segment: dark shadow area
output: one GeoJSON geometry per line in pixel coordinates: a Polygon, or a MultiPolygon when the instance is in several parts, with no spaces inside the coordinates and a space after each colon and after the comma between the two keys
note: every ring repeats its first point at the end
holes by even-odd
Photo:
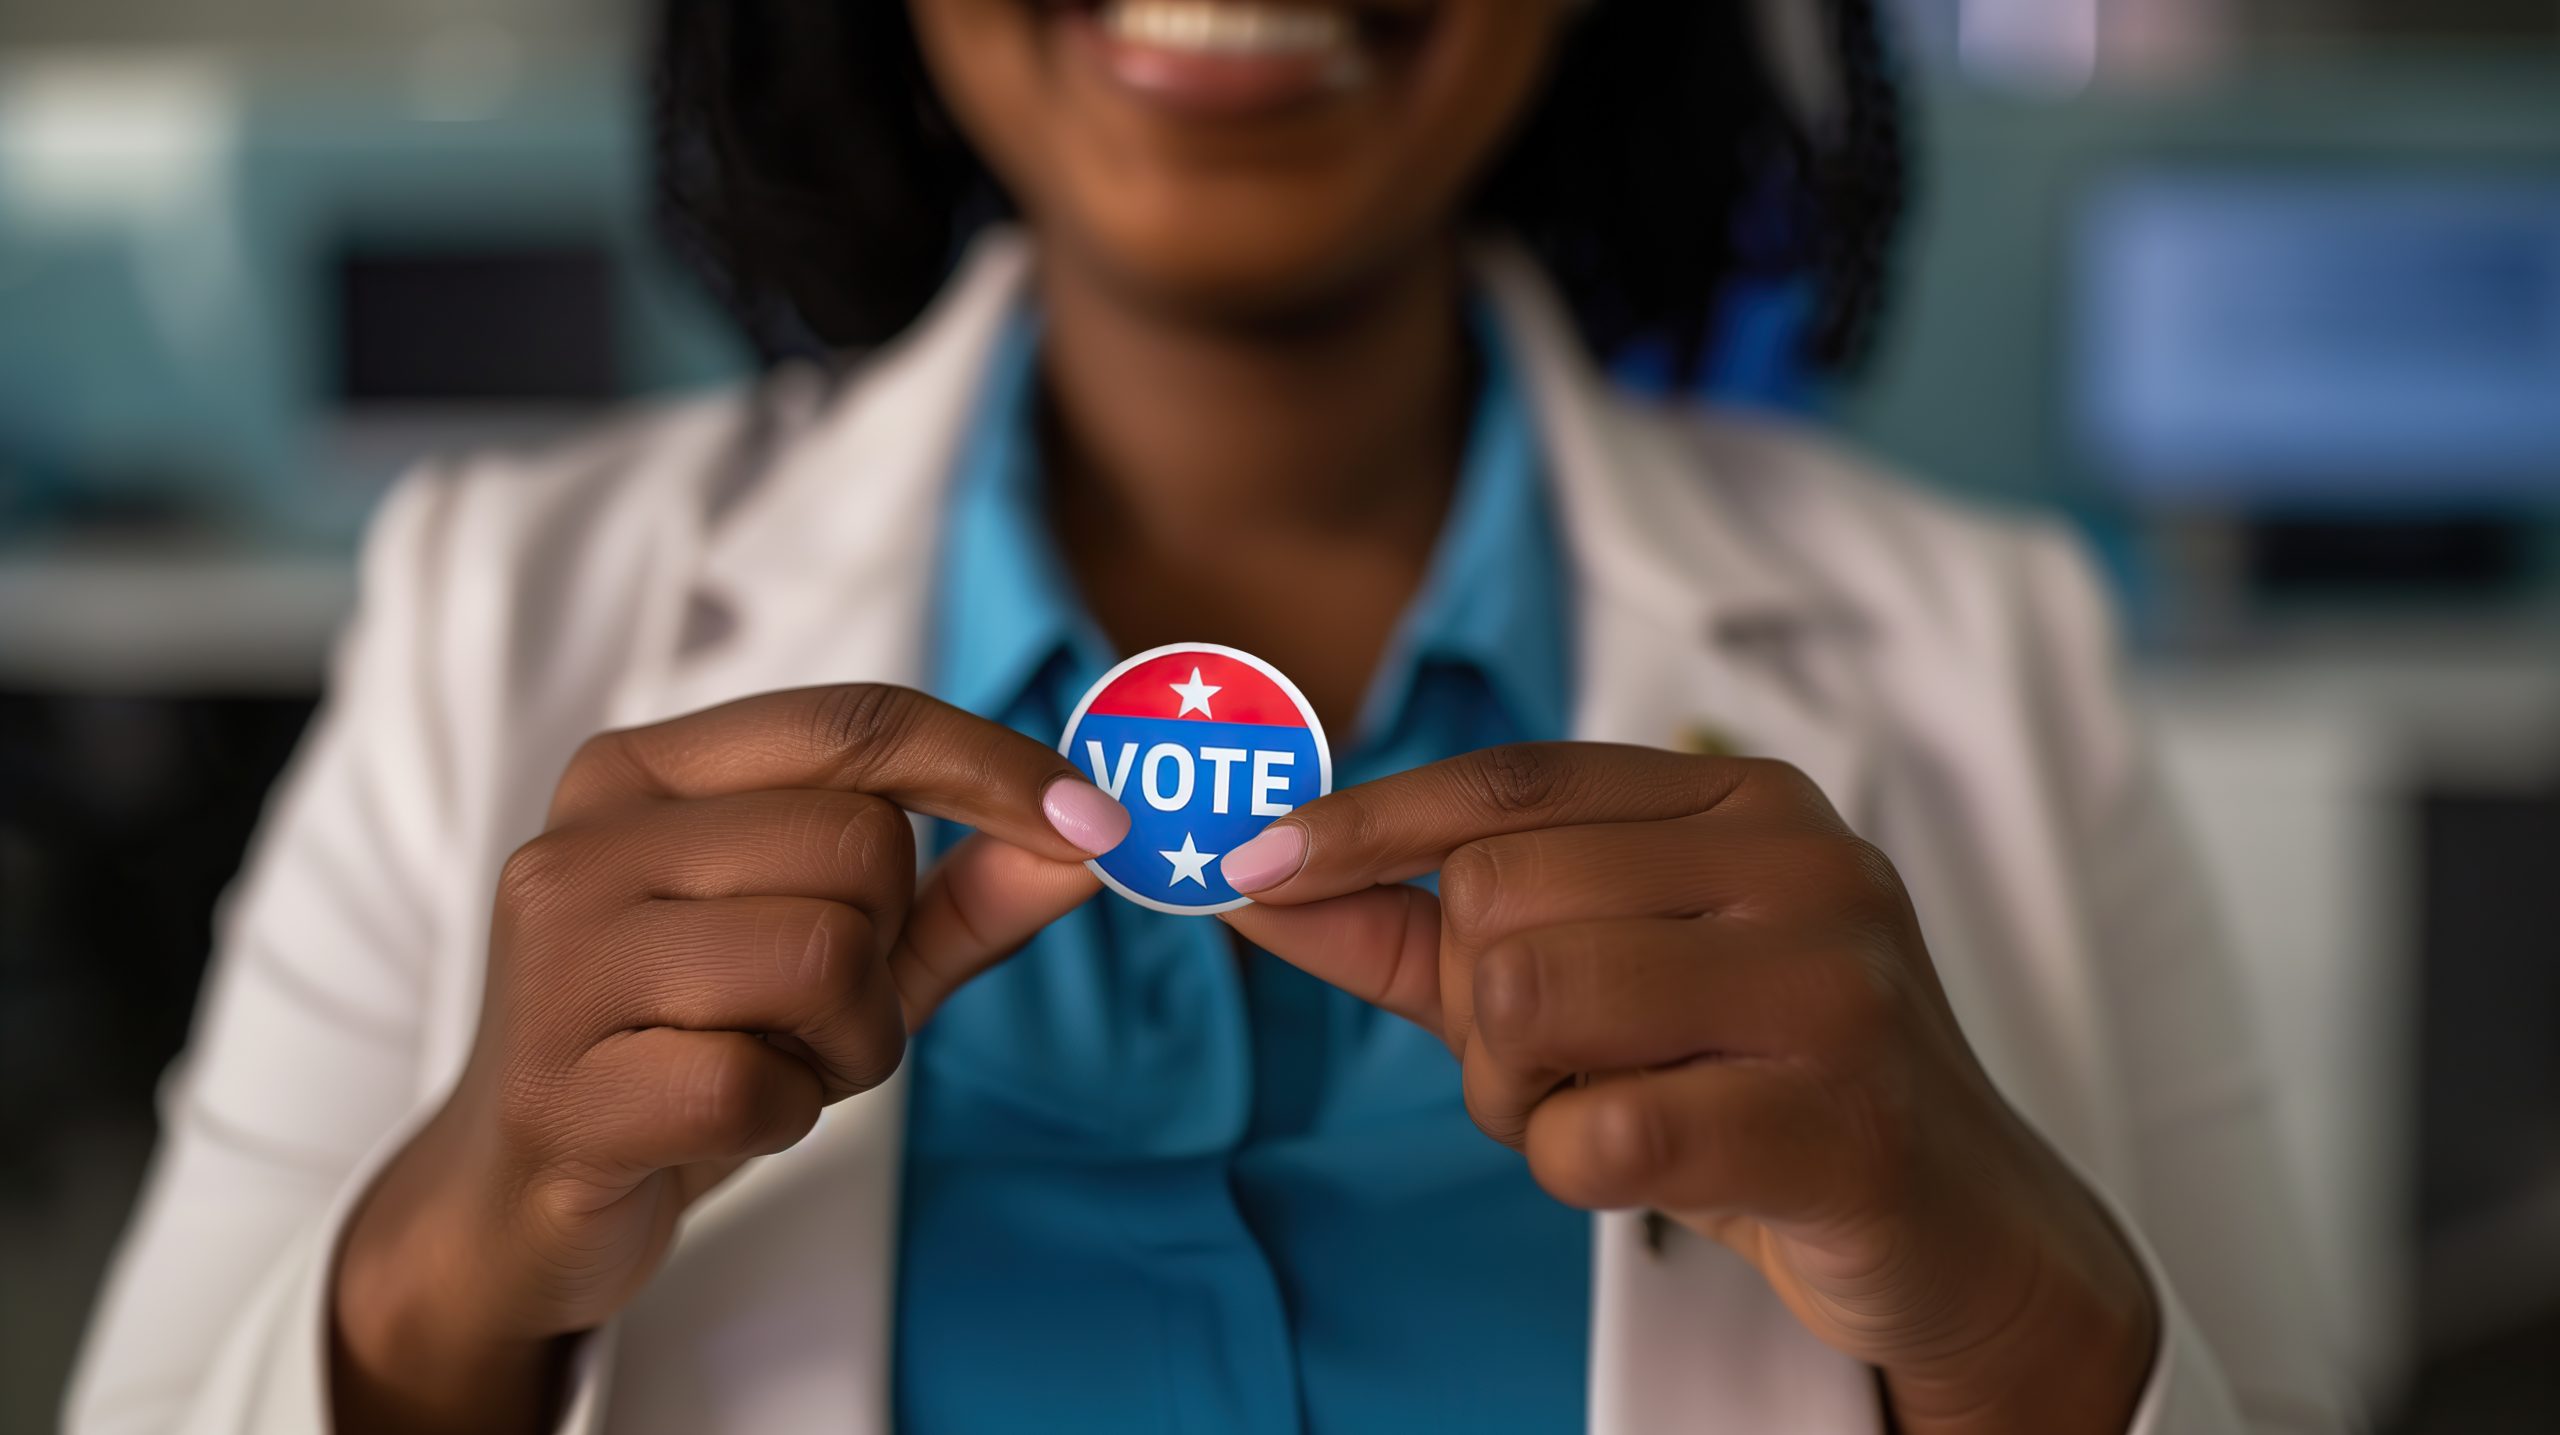
{"type": "Polygon", "coordinates": [[[0,1091],[0,1267],[0,1431],[47,1430],[101,1270],[128,1210],[152,1140],[151,1097],[160,1074],[183,1043],[210,943],[214,901],[235,872],[267,792],[312,710],[309,700],[268,698],[137,700],[0,693],[0,1091]]]}

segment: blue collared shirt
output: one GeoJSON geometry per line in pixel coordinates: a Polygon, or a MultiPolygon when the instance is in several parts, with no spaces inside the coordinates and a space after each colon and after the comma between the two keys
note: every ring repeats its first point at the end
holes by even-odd
{"type": "MultiPolygon", "coordinates": [[[[1222,923],[1157,914],[1105,895],[1075,911],[943,1006],[913,1050],[897,1300],[895,1422],[903,1432],[1172,1432],[1557,1431],[1583,1421],[1590,1276],[1588,1219],[1543,1195],[1518,1156],[1478,1133],[1462,1108],[1458,1068],[1437,1038],[1255,951],[1238,960],[1222,923]]],[[[1423,588],[1400,624],[1336,774],[1345,786],[1488,745],[1564,736],[1571,678],[1565,585],[1530,421],[1490,324],[1481,325],[1485,376],[1464,471],[1423,588]]],[[[1038,334],[1026,316],[998,352],[955,482],[938,573],[932,684],[944,699],[1053,743],[1080,696],[1116,659],[1080,606],[1046,531],[1030,412],[1038,334]]]]}

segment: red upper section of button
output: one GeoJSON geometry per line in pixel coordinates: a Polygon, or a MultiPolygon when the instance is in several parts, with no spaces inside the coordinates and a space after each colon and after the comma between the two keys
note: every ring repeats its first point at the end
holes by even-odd
{"type": "Polygon", "coordinates": [[[1299,727],[1311,725],[1286,690],[1252,665],[1209,651],[1180,650],[1145,661],[1119,677],[1093,698],[1086,711],[1094,714],[1299,727]],[[1197,703],[1184,713],[1186,693],[1175,691],[1178,686],[1190,692],[1195,669],[1202,686],[1218,690],[1204,695],[1206,713],[1197,703]]]}

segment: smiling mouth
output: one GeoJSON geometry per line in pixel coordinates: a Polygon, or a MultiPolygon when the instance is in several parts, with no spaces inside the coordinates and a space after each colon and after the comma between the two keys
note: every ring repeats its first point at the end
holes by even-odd
{"type": "Polygon", "coordinates": [[[1243,57],[1266,56],[1303,56],[1342,53],[1356,47],[1359,33],[1354,19],[1346,10],[1216,0],[1112,0],[1097,11],[1104,32],[1121,43],[1187,54],[1243,57]]]}
{"type": "Polygon", "coordinates": [[[1199,115],[1247,118],[1303,108],[1361,91],[1411,54],[1428,25],[1429,8],[1409,0],[1348,4],[1307,0],[1069,0],[1048,10],[1123,91],[1171,110],[1199,115]]]}

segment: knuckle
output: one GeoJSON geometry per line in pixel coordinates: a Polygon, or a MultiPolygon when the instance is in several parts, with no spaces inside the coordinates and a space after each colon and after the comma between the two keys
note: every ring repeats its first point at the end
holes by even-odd
{"type": "Polygon", "coordinates": [[[1443,862],[1439,878],[1440,898],[1447,922],[1462,937],[1488,928],[1501,910],[1508,881],[1505,855],[1497,843],[1482,841],[1462,845],[1443,862]]]}
{"type": "Polygon", "coordinates": [[[1815,975],[1813,1004],[1819,1037],[1826,1051],[1836,1056],[1854,1056],[1875,1051],[1903,1029],[1909,994],[1898,965],[1877,953],[1858,947],[1810,965],[1815,975]]]}
{"type": "Polygon", "coordinates": [[[1642,1189],[1668,1162],[1669,1136],[1660,1113],[1652,1103],[1635,1098],[1631,1090],[1603,1091],[1591,1107],[1586,1120],[1585,1145],[1589,1175],[1596,1193],[1606,1199],[1624,1198],[1642,1189]]]}
{"type": "Polygon", "coordinates": [[[1841,879],[1844,889],[1858,894],[1864,909],[1874,916],[1891,918],[1900,916],[1907,904],[1907,894],[1897,868],[1883,850],[1866,839],[1852,835],[1840,840],[1841,879]]]}
{"type": "Polygon", "coordinates": [[[821,751],[832,752],[847,764],[858,764],[871,753],[899,742],[915,721],[916,709],[909,690],[888,684],[854,683],[828,688],[812,709],[812,738],[821,751]]]}
{"type": "Polygon", "coordinates": [[[591,1092],[582,1091],[568,1073],[518,1057],[504,1077],[491,1122],[501,1149],[538,1164],[570,1158],[587,1144],[587,1134],[600,1118],[604,1104],[591,1092]]]}
{"type": "Polygon", "coordinates": [[[557,817],[595,808],[614,800],[657,793],[659,786],[637,737],[638,729],[611,729],[589,736],[575,750],[553,789],[551,811],[557,817]]]}
{"type": "Polygon", "coordinates": [[[580,1233],[591,1227],[603,1202],[596,1178],[577,1164],[530,1179],[522,1189],[519,1210],[526,1229],[535,1236],[538,1250],[546,1256],[546,1273],[569,1279],[573,1290],[594,1282],[597,1272],[574,1254],[582,1243],[580,1233]]]}
{"type": "Polygon", "coordinates": [[[1881,925],[1899,913],[1904,899],[1899,874],[1880,848],[1852,834],[1797,838],[1781,848],[1784,867],[1809,910],[1849,918],[1860,926],[1881,925]]]}
{"type": "Polygon", "coordinates": [[[502,1150],[538,1156],[557,1144],[556,1137],[564,1125],[573,1124],[559,1102],[535,1083],[519,1077],[506,1083],[489,1121],[502,1150]]]}
{"type": "Polygon", "coordinates": [[[1525,1139],[1526,1122],[1519,1114],[1499,1109],[1473,1094],[1466,1096],[1465,1105],[1469,1119],[1482,1135],[1499,1144],[1517,1149],[1525,1139]]]}
{"type": "Polygon", "coordinates": [[[538,911],[551,906],[575,886],[586,865],[582,842],[564,830],[553,830],[529,840],[508,856],[499,872],[497,890],[500,907],[520,913],[538,911]]]}
{"type": "Polygon", "coordinates": [[[1792,762],[1782,758],[1763,756],[1751,756],[1734,759],[1744,770],[1746,785],[1773,792],[1797,793],[1813,789],[1815,785],[1809,775],[1792,762]]]}
{"type": "Polygon", "coordinates": [[[868,1024],[876,1028],[848,1043],[838,1064],[840,1077],[856,1092],[872,1090],[888,1081],[902,1065],[906,1050],[906,1033],[894,1003],[885,1003],[874,1010],[883,1016],[868,1024]]]}
{"type": "Polygon", "coordinates": [[[1588,1091],[1567,1117],[1533,1135],[1528,1147],[1532,1174],[1542,1187],[1562,1203],[1585,1209],[1612,1209],[1644,1204],[1646,1190],[1667,1160],[1668,1139],[1656,1112],[1615,1085],[1588,1091]]]}
{"type": "Polygon", "coordinates": [[[1773,819],[1800,829],[1827,833],[1843,831],[1842,824],[1829,798],[1812,776],[1791,762],[1779,758],[1755,757],[1743,760],[1746,770],[1742,785],[1756,796],[1755,806],[1764,804],[1773,819]]]}
{"type": "Polygon", "coordinates": [[[831,903],[810,903],[807,908],[771,918],[767,936],[787,987],[821,1002],[834,1002],[853,990],[863,977],[862,927],[854,911],[831,903]]]}
{"type": "Polygon", "coordinates": [[[1539,952],[1524,943],[1503,942],[1489,949],[1480,961],[1474,983],[1475,1021],[1488,1040],[1507,1051],[1518,1052],[1533,1041],[1544,1004],[1546,975],[1539,952]]]}
{"type": "Polygon", "coordinates": [[[1837,911],[1850,904],[1863,905],[1870,896],[1871,869],[1851,841],[1827,838],[1819,838],[1799,843],[1794,854],[1794,863],[1824,908],[1837,911]]]}
{"type": "Polygon", "coordinates": [[[1844,1112],[1849,1143],[1859,1159],[1860,1180],[1878,1206],[1885,1209],[1908,1208],[1912,1191],[1922,1182],[1923,1142],[1914,1111],[1899,1087],[1868,1083],[1855,1093],[1841,1093],[1833,1103],[1844,1112]]]}
{"type": "Polygon", "coordinates": [[[1525,1143],[1530,1112],[1506,1084],[1489,1060],[1480,1052],[1471,1052],[1462,1067],[1462,1099],[1469,1118],[1481,1133],[1500,1144],[1518,1149],[1525,1143]]]}
{"type": "Polygon", "coordinates": [[[904,876],[913,865],[913,833],[906,815],[887,801],[865,797],[838,812],[832,843],[832,855],[843,870],[867,873],[895,872],[904,876]]]}
{"type": "Polygon", "coordinates": [[[579,744],[564,769],[558,788],[561,794],[581,793],[628,780],[634,766],[631,735],[628,729],[611,729],[594,733],[579,744]]]}
{"type": "Polygon", "coordinates": [[[670,1083],[670,1112],[684,1128],[718,1141],[744,1140],[755,1134],[762,1122],[766,1082],[764,1065],[743,1042],[701,1043],[683,1062],[670,1083]]]}
{"type": "Polygon", "coordinates": [[[811,918],[784,924],[786,934],[778,954],[804,1014],[797,1026],[821,1064],[820,1075],[833,1096],[868,1090],[886,1081],[904,1060],[905,1030],[899,1002],[886,966],[871,950],[869,921],[858,911],[835,904],[824,904],[811,918]]]}
{"type": "Polygon", "coordinates": [[[538,1231],[553,1233],[574,1229],[589,1217],[594,1200],[591,1189],[572,1177],[564,1175],[550,1175],[528,1182],[523,1199],[526,1214],[538,1231]]]}
{"type": "Polygon", "coordinates": [[[1563,784],[1562,768],[1550,751],[1535,744],[1515,744],[1486,750],[1468,769],[1478,799],[1492,812],[1515,815],[1543,810],[1555,800],[1563,784]]]}
{"type": "Polygon", "coordinates": [[[1319,799],[1296,815],[1307,827],[1311,842],[1322,842],[1327,850],[1360,853],[1376,852],[1393,839],[1391,813],[1368,793],[1357,787],[1319,799]]]}

